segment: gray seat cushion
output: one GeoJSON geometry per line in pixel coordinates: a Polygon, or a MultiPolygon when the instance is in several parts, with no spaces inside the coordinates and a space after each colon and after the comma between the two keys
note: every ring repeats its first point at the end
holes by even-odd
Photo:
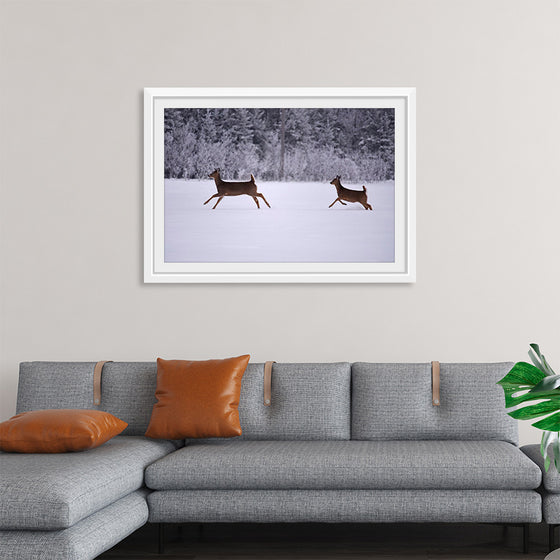
{"type": "Polygon", "coordinates": [[[307,441],[230,441],[191,444],[152,464],[146,471],[146,483],[149,488],[160,490],[206,489],[218,490],[243,489],[522,489],[533,489],[539,486],[541,479],[541,470],[516,447],[505,442],[491,441],[398,441],[391,442],[373,441],[307,441]]]}
{"type": "Polygon", "coordinates": [[[171,442],[149,439],[142,437],[119,436],[97,448],[82,452],[57,454],[32,454],[0,453],[0,529],[26,529],[51,530],[67,528],[84,518],[143,486],[144,468],[153,462],[176,449],[176,445],[171,442]]]}
{"type": "Polygon", "coordinates": [[[521,447],[521,449],[534,463],[538,465],[541,470],[542,474],[543,487],[548,493],[555,494],[560,494],[560,474],[552,462],[548,472],[545,470],[544,463],[544,459],[540,452],[540,444],[532,444],[521,447]]]}
{"type": "Polygon", "coordinates": [[[540,452],[540,444],[532,444],[521,447],[521,450],[533,461],[539,466],[542,472],[542,477],[543,483],[541,488],[543,507],[543,518],[546,523],[551,524],[560,524],[560,474],[552,463],[548,471],[545,471],[544,460],[540,452]]]}
{"type": "Polygon", "coordinates": [[[560,524],[560,494],[554,494],[545,492],[542,496],[543,510],[543,519],[546,523],[551,524],[560,524]]]}

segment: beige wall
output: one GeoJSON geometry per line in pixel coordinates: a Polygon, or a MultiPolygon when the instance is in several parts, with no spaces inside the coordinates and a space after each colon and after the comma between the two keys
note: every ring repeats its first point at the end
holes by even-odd
{"type": "MultiPolygon", "coordinates": [[[[557,0],[422,0],[277,0],[118,0],[0,0],[1,82],[1,307],[0,421],[14,413],[18,362],[24,360],[151,360],[158,356],[201,359],[250,352],[255,360],[302,361],[478,361],[523,359],[529,342],[538,340],[560,371],[560,231],[559,112],[560,6],[557,0]],[[418,282],[412,285],[148,285],[142,284],[142,87],[149,86],[417,86],[418,208],[417,212],[418,282]]],[[[539,434],[522,425],[522,442],[534,441],[539,434]]]]}

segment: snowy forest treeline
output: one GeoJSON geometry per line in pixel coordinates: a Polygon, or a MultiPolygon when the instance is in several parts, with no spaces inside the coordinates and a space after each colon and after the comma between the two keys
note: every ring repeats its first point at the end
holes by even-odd
{"type": "Polygon", "coordinates": [[[329,181],[336,175],[341,175],[343,182],[364,182],[394,179],[394,109],[355,109],[345,108],[329,109],[287,108],[277,109],[231,108],[195,109],[167,108],[164,113],[165,139],[165,178],[205,178],[217,167],[221,169],[224,179],[245,179],[252,173],[257,179],[281,181],[329,181]]]}

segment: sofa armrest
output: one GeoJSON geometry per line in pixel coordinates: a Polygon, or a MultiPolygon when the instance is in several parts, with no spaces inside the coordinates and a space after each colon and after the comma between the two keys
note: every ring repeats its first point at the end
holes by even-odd
{"type": "Polygon", "coordinates": [[[521,450],[534,462],[541,468],[543,479],[543,486],[549,493],[560,494],[560,474],[552,463],[547,473],[545,470],[544,463],[544,459],[540,452],[540,444],[532,444],[521,447],[521,450]]]}

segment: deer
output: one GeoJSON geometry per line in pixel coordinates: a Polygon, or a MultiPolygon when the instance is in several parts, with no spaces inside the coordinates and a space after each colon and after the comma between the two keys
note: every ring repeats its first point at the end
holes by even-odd
{"type": "Polygon", "coordinates": [[[372,206],[367,201],[367,190],[365,186],[363,186],[361,191],[349,189],[343,186],[340,181],[341,177],[339,174],[329,183],[335,186],[337,191],[337,197],[329,207],[330,209],[337,201],[344,205],[347,203],[343,201],[360,203],[367,210],[373,210],[372,206]]]}
{"type": "Polygon", "coordinates": [[[236,196],[245,194],[253,198],[258,208],[261,209],[257,198],[262,198],[262,199],[270,209],[269,204],[262,193],[257,192],[257,186],[253,174],[251,174],[250,181],[242,182],[231,182],[222,180],[219,168],[216,168],[213,172],[209,174],[209,178],[213,178],[218,192],[210,197],[204,204],[205,205],[214,198],[219,197],[212,209],[215,209],[225,196],[236,196]]]}

